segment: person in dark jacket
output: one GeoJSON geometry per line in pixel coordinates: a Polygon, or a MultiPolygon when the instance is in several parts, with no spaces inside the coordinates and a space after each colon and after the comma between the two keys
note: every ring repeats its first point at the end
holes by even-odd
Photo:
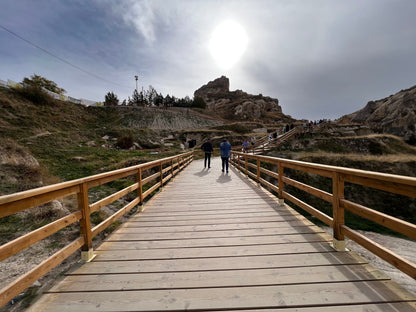
{"type": "Polygon", "coordinates": [[[231,145],[225,138],[222,143],[220,145],[221,154],[222,164],[222,171],[223,173],[225,168],[227,173],[228,173],[229,161],[231,150],[231,145]]]}
{"type": "Polygon", "coordinates": [[[211,154],[213,153],[213,147],[211,142],[209,138],[205,143],[202,144],[201,148],[204,152],[205,153],[204,168],[206,168],[208,163],[208,168],[211,168],[210,165],[211,154]]]}

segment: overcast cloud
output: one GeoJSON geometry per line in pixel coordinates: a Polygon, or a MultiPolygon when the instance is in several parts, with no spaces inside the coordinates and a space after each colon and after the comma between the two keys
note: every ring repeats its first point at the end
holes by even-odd
{"type": "Polygon", "coordinates": [[[252,94],[261,94],[278,98],[284,112],[296,118],[316,119],[325,118],[334,119],[362,108],[370,100],[379,99],[416,84],[416,0],[351,0],[347,1],[321,0],[306,1],[300,0],[241,0],[233,1],[195,0],[146,1],[130,0],[111,1],[107,0],[84,1],[44,0],[1,0],[0,25],[72,64],[94,75],[90,75],[64,63],[0,28],[0,79],[20,81],[35,73],[54,81],[74,97],[102,101],[109,90],[115,92],[121,101],[131,95],[135,87],[134,75],[139,75],[139,87],[152,85],[160,92],[178,97],[193,96],[193,92],[207,82],[224,75],[230,78],[230,90],[240,89],[252,94]],[[209,41],[216,26],[225,20],[234,20],[244,28],[248,37],[247,49],[240,60],[227,71],[219,68],[209,52],[209,41]]]}

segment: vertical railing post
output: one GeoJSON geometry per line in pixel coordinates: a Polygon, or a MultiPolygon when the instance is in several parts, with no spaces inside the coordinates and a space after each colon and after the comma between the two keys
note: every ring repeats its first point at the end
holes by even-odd
{"type": "Polygon", "coordinates": [[[160,175],[160,187],[162,190],[163,184],[163,165],[161,161],[159,165],[160,175]]]}
{"type": "Polygon", "coordinates": [[[92,242],[92,234],[91,227],[90,212],[88,196],[88,187],[87,183],[81,183],[80,186],[80,190],[77,195],[78,201],[78,207],[82,214],[82,218],[79,223],[80,225],[80,233],[84,238],[84,244],[81,248],[81,256],[82,260],[87,261],[91,261],[94,257],[92,242]]]}
{"type": "Polygon", "coordinates": [[[140,167],[136,175],[136,179],[138,184],[138,191],[139,203],[142,207],[143,203],[143,193],[142,176],[142,168],[140,167]]]}
{"type": "Polygon", "coordinates": [[[284,199],[283,195],[284,189],[284,184],[283,180],[284,172],[284,168],[282,164],[282,162],[278,162],[278,185],[279,191],[278,189],[279,204],[284,204],[284,199]]]}
{"type": "Polygon", "coordinates": [[[248,158],[249,157],[245,156],[245,171],[248,178],[248,158]]]}
{"type": "Polygon", "coordinates": [[[179,172],[181,170],[180,161],[179,155],[177,158],[178,168],[179,172]]]}
{"type": "Polygon", "coordinates": [[[344,209],[339,206],[340,199],[344,198],[344,182],[341,178],[341,176],[338,172],[334,172],[332,177],[333,183],[333,245],[335,250],[340,251],[345,251],[345,243],[344,236],[341,230],[341,225],[345,225],[345,218],[344,209]]]}
{"type": "Polygon", "coordinates": [[[260,180],[260,159],[259,157],[255,157],[257,158],[257,181],[259,187],[261,185],[260,180]]]}
{"type": "Polygon", "coordinates": [[[171,159],[171,175],[172,175],[171,179],[172,179],[174,175],[174,171],[173,167],[174,169],[173,163],[173,159],[171,159]]]}

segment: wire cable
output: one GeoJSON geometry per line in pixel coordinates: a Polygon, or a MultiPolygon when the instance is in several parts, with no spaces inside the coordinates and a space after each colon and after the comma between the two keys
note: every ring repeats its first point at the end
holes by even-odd
{"type": "Polygon", "coordinates": [[[68,61],[50,52],[36,44],[24,38],[7,28],[1,25],[0,24],[0,28],[1,28],[12,35],[31,45],[47,54],[72,67],[78,70],[95,78],[106,82],[112,84],[122,87],[127,89],[127,87],[125,86],[112,81],[108,80],[88,71],[76,65],[75,65],[68,61]]]}

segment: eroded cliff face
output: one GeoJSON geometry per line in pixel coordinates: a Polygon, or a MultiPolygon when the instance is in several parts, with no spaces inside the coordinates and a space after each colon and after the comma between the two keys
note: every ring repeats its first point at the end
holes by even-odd
{"type": "Polygon", "coordinates": [[[252,95],[242,91],[243,90],[229,91],[229,79],[224,76],[221,77],[216,79],[203,86],[194,92],[194,97],[201,97],[206,103],[208,109],[214,111],[221,116],[227,119],[234,120],[249,120],[258,119],[267,120],[268,118],[280,121],[287,121],[292,120],[290,116],[287,116],[282,113],[282,109],[279,104],[279,100],[261,95],[252,95]]]}
{"type": "Polygon", "coordinates": [[[416,86],[402,91],[383,99],[375,101],[371,101],[362,109],[349,115],[343,116],[340,120],[342,123],[349,122],[367,125],[372,129],[376,131],[400,136],[409,141],[416,141],[416,86]]]}

